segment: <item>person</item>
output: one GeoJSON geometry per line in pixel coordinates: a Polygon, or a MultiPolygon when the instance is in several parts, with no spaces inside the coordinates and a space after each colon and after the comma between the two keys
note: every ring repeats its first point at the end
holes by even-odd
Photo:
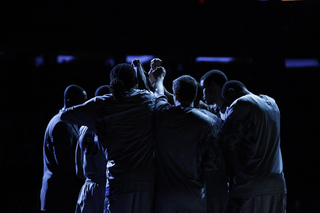
{"type": "Polygon", "coordinates": [[[109,168],[109,194],[106,196],[110,204],[109,212],[147,212],[153,212],[154,204],[155,176],[155,171],[153,154],[154,140],[154,94],[147,90],[138,88],[137,74],[145,74],[143,73],[137,73],[132,65],[127,63],[123,63],[115,66],[110,73],[110,86],[111,94],[95,97],[83,104],[66,109],[62,115],[62,119],[67,122],[88,126],[93,132],[97,134],[99,141],[108,151],[108,160],[113,162],[113,166],[109,168]]]}
{"type": "Polygon", "coordinates": [[[220,120],[217,116],[211,117],[192,106],[197,94],[197,83],[195,79],[188,75],[181,76],[173,81],[173,98],[175,105],[171,105],[165,95],[165,89],[163,85],[163,81],[165,76],[165,68],[159,67],[153,71],[153,76],[155,80],[155,92],[156,96],[155,109],[156,133],[156,172],[157,176],[156,199],[156,213],[185,212],[193,212],[206,213],[206,208],[205,185],[204,174],[206,169],[216,169],[220,167],[219,160],[217,142],[217,132],[221,124],[220,120]]]}
{"type": "Polygon", "coordinates": [[[221,96],[221,91],[224,84],[228,81],[227,77],[223,72],[219,70],[214,69],[209,71],[202,76],[200,80],[200,84],[203,89],[203,98],[206,103],[208,106],[210,111],[217,115],[223,120],[225,120],[225,112],[227,108],[225,104],[225,102],[221,96]]]}
{"type": "MultiPolygon", "coordinates": [[[[222,159],[223,165],[219,170],[211,170],[206,173],[206,179],[207,201],[207,209],[208,213],[223,213],[226,211],[228,202],[228,191],[232,185],[229,180],[232,179],[233,175],[232,163],[230,159],[232,155],[231,151],[227,150],[223,150],[220,155],[222,159]]],[[[225,120],[226,116],[227,107],[224,100],[221,96],[221,91],[223,86],[228,80],[226,75],[222,71],[214,69],[207,72],[201,77],[200,81],[200,85],[203,89],[203,100],[206,102],[199,101],[199,106],[203,108],[208,110],[216,115],[223,121],[225,120]]]]}
{"type": "Polygon", "coordinates": [[[84,89],[77,85],[74,84],[67,87],[64,92],[64,106],[50,121],[47,126],[44,137],[43,148],[43,171],[42,184],[40,192],[40,210],[42,211],[54,213],[68,213],[75,212],[75,209],[77,198],[83,182],[76,174],[75,167],[75,150],[78,138],[78,129],[77,125],[69,124],[61,120],[61,116],[64,109],[82,103],[87,100],[87,95],[84,89]]]}
{"type": "Polygon", "coordinates": [[[222,91],[222,96],[229,108],[226,119],[219,133],[220,147],[233,150],[233,157],[235,173],[233,180],[234,184],[230,193],[230,201],[228,207],[228,212],[232,213],[236,212],[247,213],[281,213],[286,211],[286,185],[283,170],[283,165],[280,144],[280,111],[274,99],[266,95],[256,95],[250,92],[242,82],[233,80],[224,84],[222,91]]]}
{"type": "MultiPolygon", "coordinates": [[[[103,213],[104,209],[105,195],[107,183],[107,150],[99,143],[98,136],[91,131],[87,126],[81,126],[79,132],[79,138],[76,151],[76,167],[77,175],[85,180],[85,182],[82,187],[80,191],[76,207],[76,213],[87,213],[85,212],[103,213]]],[[[110,92],[110,88],[109,85],[103,85],[98,87],[95,93],[95,96],[101,96],[110,92]]]]}

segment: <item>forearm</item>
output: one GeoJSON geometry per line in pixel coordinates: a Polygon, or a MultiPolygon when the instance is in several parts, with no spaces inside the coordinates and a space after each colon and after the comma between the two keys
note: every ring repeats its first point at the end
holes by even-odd
{"type": "Polygon", "coordinates": [[[148,80],[146,77],[146,75],[144,71],[141,66],[139,66],[137,67],[138,83],[138,88],[141,89],[145,89],[150,90],[148,80]]]}
{"type": "Polygon", "coordinates": [[[65,109],[61,116],[61,120],[68,123],[75,124],[82,126],[82,125],[87,126],[93,129],[95,129],[95,125],[96,111],[93,105],[94,100],[92,98],[89,104],[89,102],[79,105],[65,109]]]}
{"type": "Polygon", "coordinates": [[[167,97],[170,104],[174,104],[173,95],[173,94],[168,91],[167,90],[164,86],[164,93],[166,97],[167,97]]]}
{"type": "Polygon", "coordinates": [[[166,73],[165,69],[163,67],[159,67],[153,71],[152,74],[154,78],[154,87],[156,96],[158,96],[158,97],[165,94],[165,88],[163,84],[166,73]]]}
{"type": "Polygon", "coordinates": [[[147,74],[143,68],[142,63],[137,59],[136,59],[132,61],[132,64],[136,71],[138,82],[138,88],[141,89],[145,89],[150,91],[151,90],[150,85],[151,85],[150,81],[146,76],[147,74]]]}
{"type": "Polygon", "coordinates": [[[83,171],[83,166],[82,168],[83,163],[82,158],[83,154],[79,145],[79,142],[78,142],[75,153],[75,161],[76,175],[82,179],[85,180],[84,174],[83,171]]]}
{"type": "Polygon", "coordinates": [[[165,94],[165,89],[163,84],[163,80],[161,79],[157,79],[155,82],[155,93],[157,97],[158,97],[165,94]]]}

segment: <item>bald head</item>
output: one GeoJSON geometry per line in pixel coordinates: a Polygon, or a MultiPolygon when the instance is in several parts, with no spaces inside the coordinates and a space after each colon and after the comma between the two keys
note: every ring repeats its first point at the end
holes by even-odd
{"type": "Polygon", "coordinates": [[[227,80],[227,77],[222,71],[214,69],[209,71],[202,76],[200,81],[204,81],[202,82],[205,83],[212,84],[210,83],[214,82],[220,86],[222,88],[225,82],[226,84],[227,80]]]}
{"type": "Polygon", "coordinates": [[[108,85],[103,85],[99,87],[98,87],[96,91],[95,92],[95,96],[101,96],[107,94],[111,93],[110,92],[110,86],[108,85]]]}
{"type": "Polygon", "coordinates": [[[204,101],[208,104],[216,104],[220,107],[224,106],[224,101],[221,96],[221,90],[225,82],[227,82],[227,78],[225,74],[222,71],[218,70],[210,70],[201,77],[200,83],[203,88],[203,97],[204,101]]]}
{"type": "Polygon", "coordinates": [[[87,95],[85,91],[82,87],[78,86],[79,85],[72,84],[67,87],[64,92],[64,107],[67,108],[76,105],[84,103],[87,99],[87,95]]]}
{"type": "Polygon", "coordinates": [[[227,105],[229,105],[238,98],[245,95],[250,93],[247,89],[245,85],[241,82],[236,80],[231,80],[227,82],[223,86],[221,94],[222,98],[226,101],[227,105]]]}

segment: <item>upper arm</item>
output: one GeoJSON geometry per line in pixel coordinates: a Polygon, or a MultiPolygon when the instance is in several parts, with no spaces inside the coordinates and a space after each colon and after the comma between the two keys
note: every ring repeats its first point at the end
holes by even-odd
{"type": "Polygon", "coordinates": [[[241,139],[243,135],[243,134],[247,129],[248,120],[250,119],[248,116],[251,109],[252,104],[251,106],[250,102],[239,100],[241,101],[238,101],[229,108],[227,117],[222,126],[219,132],[219,138],[221,146],[225,147],[226,146],[232,149],[236,146],[241,139]]]}
{"type": "Polygon", "coordinates": [[[81,141],[78,141],[75,153],[75,163],[76,175],[79,177],[83,179],[85,179],[83,172],[83,154],[82,150],[80,146],[81,141]]]}
{"type": "Polygon", "coordinates": [[[60,169],[65,173],[73,173],[75,170],[75,153],[72,144],[76,136],[73,134],[71,126],[67,124],[62,122],[58,122],[54,128],[52,133],[52,137],[53,149],[56,162],[60,169]]]}
{"type": "Polygon", "coordinates": [[[82,125],[87,126],[92,129],[95,129],[96,112],[94,99],[92,99],[87,102],[83,104],[75,106],[68,108],[62,113],[61,118],[64,122],[66,122],[79,125],[80,126],[82,125]]]}
{"type": "Polygon", "coordinates": [[[162,111],[170,107],[172,105],[168,103],[168,100],[166,96],[162,95],[162,96],[157,97],[155,101],[155,107],[156,111],[162,111]]]}

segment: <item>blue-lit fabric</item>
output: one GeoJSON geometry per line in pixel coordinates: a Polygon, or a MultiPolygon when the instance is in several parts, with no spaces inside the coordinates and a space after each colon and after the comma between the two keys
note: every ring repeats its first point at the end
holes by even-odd
{"type": "Polygon", "coordinates": [[[75,165],[75,150],[78,138],[78,126],[61,121],[61,116],[62,110],[60,110],[58,114],[53,117],[48,124],[45,132],[43,144],[43,172],[42,185],[40,195],[40,207],[42,211],[46,210],[51,211],[55,210],[59,212],[70,211],[74,211],[80,189],[83,184],[83,180],[76,176],[75,165]]]}
{"type": "Polygon", "coordinates": [[[226,212],[231,213],[281,213],[285,213],[286,211],[287,201],[287,197],[285,193],[281,194],[274,194],[270,195],[256,196],[244,198],[231,198],[230,201],[229,206],[226,212]]]}
{"type": "Polygon", "coordinates": [[[81,163],[80,163],[83,168],[83,174],[86,180],[80,191],[76,207],[76,213],[94,212],[99,213],[103,213],[104,207],[104,203],[106,187],[106,176],[107,156],[104,149],[100,144],[96,135],[85,126],[82,126],[79,131],[80,132],[78,143],[80,148],[81,158],[81,163]]]}
{"type": "Polygon", "coordinates": [[[280,111],[274,99],[265,95],[259,95],[249,94],[239,98],[233,102],[228,110],[226,119],[219,134],[220,141],[222,146],[230,148],[233,152],[233,159],[235,171],[234,184],[233,188],[230,194],[231,197],[246,197],[271,194],[286,193],[286,186],[283,171],[282,159],[280,147],[280,111]]]}
{"type": "Polygon", "coordinates": [[[121,104],[116,103],[111,94],[95,97],[83,104],[68,109],[63,113],[62,118],[66,121],[88,126],[98,135],[99,141],[108,151],[108,159],[115,163],[109,170],[111,176],[109,181],[111,189],[114,185],[126,182],[154,181],[154,161],[153,156],[154,134],[154,94],[145,90],[134,89],[129,92],[126,92],[127,98],[125,103],[121,104]]]}
{"type": "Polygon", "coordinates": [[[216,115],[223,121],[226,119],[226,113],[225,113],[228,109],[229,108],[225,105],[224,104],[222,108],[221,108],[216,104],[212,104],[214,105],[208,105],[209,110],[208,108],[208,110],[216,115]]]}
{"type": "Polygon", "coordinates": [[[189,107],[186,108],[169,104],[165,96],[161,96],[156,99],[156,108],[155,112],[156,118],[156,161],[157,181],[156,202],[162,205],[167,204],[176,208],[202,211],[206,209],[205,201],[204,167],[215,169],[220,168],[218,144],[217,135],[217,131],[221,124],[220,119],[211,113],[214,117],[212,118],[197,109],[189,107]]]}

